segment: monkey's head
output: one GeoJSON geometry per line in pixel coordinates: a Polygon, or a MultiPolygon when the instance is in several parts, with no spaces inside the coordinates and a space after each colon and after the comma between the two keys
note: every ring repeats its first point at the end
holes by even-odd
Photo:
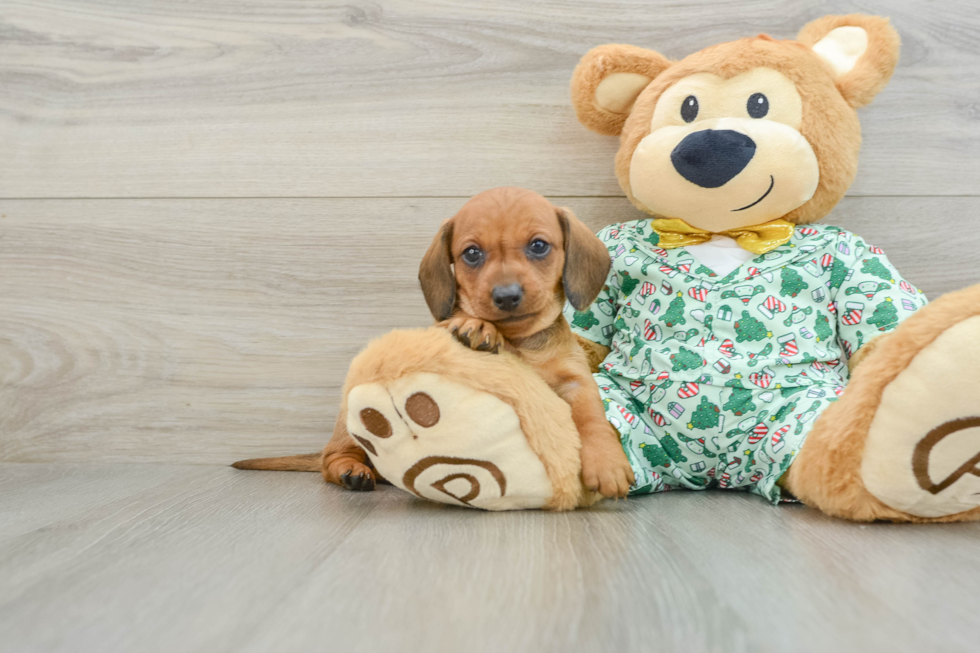
{"type": "Polygon", "coordinates": [[[885,18],[857,15],[823,17],[803,27],[796,41],[778,41],[764,35],[712,46],[673,63],[655,51],[619,44],[599,46],[585,55],[572,76],[572,98],[580,121],[595,132],[622,137],[616,160],[616,174],[627,196],[638,208],[658,217],[678,218],[695,227],[714,232],[763,223],[782,218],[799,225],[821,219],[841,200],[856,174],[861,135],[856,109],[869,103],[887,83],[898,60],[899,37],[885,18]]]}

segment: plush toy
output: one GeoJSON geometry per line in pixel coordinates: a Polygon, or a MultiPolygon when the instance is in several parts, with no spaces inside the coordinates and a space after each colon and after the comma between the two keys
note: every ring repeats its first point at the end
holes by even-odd
{"type": "MultiPolygon", "coordinates": [[[[827,16],[805,26],[794,42],[760,36],[709,47],[675,63],[650,50],[624,45],[599,46],[584,57],[572,77],[572,99],[579,118],[589,129],[621,137],[615,172],[628,198],[648,216],[601,230],[613,261],[607,284],[591,307],[565,313],[593,359],[607,419],[617,430],[637,480],[631,494],[710,488],[744,489],[777,503],[787,493],[826,513],[854,520],[966,521],[980,516],[980,285],[947,295],[931,303],[889,263],[881,250],[841,228],[815,225],[844,195],[856,172],[861,133],[856,109],[869,103],[888,81],[898,58],[899,37],[884,17],[827,16]]],[[[469,351],[438,329],[389,334],[354,361],[345,391],[349,429],[376,470],[392,483],[424,498],[483,508],[572,508],[595,500],[576,479],[579,466],[568,408],[520,362],[507,355],[469,351]]],[[[351,453],[328,444],[322,463],[351,453]]],[[[352,470],[367,469],[352,457],[352,470]]]]}
{"type": "MultiPolygon", "coordinates": [[[[426,330],[392,332],[371,343],[352,363],[344,389],[348,433],[362,446],[376,471],[389,482],[420,497],[451,504],[494,510],[537,508],[565,510],[595,502],[597,495],[585,491],[580,480],[579,443],[569,405],[559,398],[539,376],[512,354],[480,352],[463,347],[443,328],[434,327],[426,330]]],[[[325,459],[333,452],[328,444],[325,459]]]]}
{"type": "Polygon", "coordinates": [[[590,309],[570,316],[574,328],[606,356],[596,376],[611,422],[618,428],[637,477],[637,493],[679,488],[742,488],[778,502],[782,487],[809,505],[855,520],[948,521],[980,518],[980,286],[949,295],[924,308],[926,299],[890,265],[880,249],[837,227],[806,225],[824,217],[843,196],[856,172],[861,130],[855,109],[868,104],[888,81],[898,59],[899,37],[884,17],[828,16],[806,25],[794,42],[761,36],[713,46],[674,63],[654,51],[623,45],[600,46],[585,55],[572,77],[573,102],[581,122],[599,133],[621,136],[615,171],[627,196],[639,209],[656,217],[610,226],[600,233],[614,260],[607,288],[590,309]]]}

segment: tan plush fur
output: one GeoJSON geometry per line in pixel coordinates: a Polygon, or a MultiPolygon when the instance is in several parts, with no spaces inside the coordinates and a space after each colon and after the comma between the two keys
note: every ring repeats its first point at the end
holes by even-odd
{"type": "Polygon", "coordinates": [[[598,371],[600,365],[610,352],[610,348],[600,344],[591,341],[576,334],[575,337],[580,347],[585,351],[587,358],[590,370],[594,372],[598,371]]]}
{"type": "Polygon", "coordinates": [[[592,49],[582,59],[573,73],[571,88],[572,102],[580,121],[592,130],[605,135],[618,135],[628,114],[611,112],[600,107],[596,101],[596,90],[604,78],[613,73],[634,73],[644,75],[652,79],[656,77],[672,63],[657,52],[634,46],[621,44],[609,44],[592,49]]]}
{"type": "Polygon", "coordinates": [[[861,140],[859,118],[837,90],[828,68],[812,51],[793,41],[775,41],[765,37],[754,37],[707,48],[678,62],[650,84],[641,94],[623,128],[620,147],[616,157],[616,174],[625,193],[638,208],[646,210],[633,196],[630,186],[629,168],[633,153],[640,141],[649,134],[649,127],[657,100],[664,90],[684,77],[699,72],[709,72],[727,79],[757,67],[773,67],[794,81],[804,103],[803,120],[800,131],[814,150],[819,166],[819,186],[810,200],[783,218],[802,225],[825,217],[844,195],[855,177],[861,140]]]}
{"type": "Polygon", "coordinates": [[[857,367],[844,395],[818,418],[801,451],[789,470],[785,485],[789,491],[805,503],[832,515],[860,521],[886,520],[916,522],[942,522],[980,520],[980,508],[950,516],[928,519],[916,517],[890,508],[869,493],[861,481],[861,467],[865,438],[885,389],[910,363],[917,354],[946,330],[963,320],[980,314],[980,285],[943,296],[908,319],[888,337],[880,339],[880,343],[857,367]]]}
{"type": "Polygon", "coordinates": [[[665,90],[689,75],[707,72],[727,79],[761,66],[778,70],[795,83],[804,103],[803,120],[800,131],[812,147],[818,160],[820,177],[818,189],[809,201],[783,217],[797,224],[805,224],[825,217],[843,196],[855,177],[861,141],[860,125],[855,108],[866,104],[887,84],[898,58],[899,37],[885,18],[870,16],[827,16],[806,26],[801,33],[801,41],[776,40],[764,35],[711,46],[673,64],[654,51],[621,45],[600,46],[586,54],[576,69],[571,83],[573,102],[582,123],[597,132],[610,135],[622,133],[615,165],[617,177],[628,198],[641,210],[648,210],[632,194],[629,171],[633,154],[640,141],[650,133],[650,123],[658,100],[665,90]],[[854,69],[837,80],[829,66],[809,47],[833,29],[845,25],[860,26],[868,32],[869,44],[866,54],[854,69]],[[604,111],[594,103],[594,93],[602,78],[612,72],[658,71],[662,71],[638,96],[628,117],[604,111]]]}
{"type": "Polygon", "coordinates": [[[827,16],[808,23],[798,34],[797,41],[811,47],[836,28],[847,26],[862,27],[868,34],[868,48],[855,67],[834,82],[842,95],[852,107],[859,108],[869,104],[889,81],[897,63],[900,45],[899,34],[891,27],[887,18],[854,14],[842,16],[827,16]]]}
{"type": "Polygon", "coordinates": [[[555,491],[547,509],[566,510],[593,503],[597,497],[594,493],[585,491],[580,479],[579,439],[568,435],[574,428],[570,409],[533,370],[516,357],[506,352],[494,355],[472,351],[459,345],[445,329],[431,328],[426,330],[396,331],[381,337],[354,359],[343,391],[345,398],[352,387],[365,383],[384,383],[418,372],[432,373],[495,395],[515,409],[532,449],[542,462],[555,491]]]}
{"type": "MultiPolygon", "coordinates": [[[[641,210],[653,213],[632,193],[631,168],[637,147],[650,133],[658,102],[667,90],[690,76],[705,73],[727,80],[759,68],[775,69],[795,85],[803,105],[799,131],[813,149],[819,168],[819,183],[811,198],[782,217],[800,225],[824,218],[844,195],[856,174],[861,135],[856,109],[866,105],[887,85],[898,60],[900,38],[885,18],[852,14],[844,16],[827,16],[811,22],[799,32],[797,41],[779,41],[763,35],[708,47],[677,62],[670,62],[655,52],[622,45],[600,46],[584,56],[571,83],[573,101],[582,124],[602,134],[621,134],[615,165],[617,177],[628,198],[641,210]],[[631,105],[620,100],[618,106],[630,106],[628,117],[601,109],[594,97],[604,77],[617,72],[644,72],[660,71],[637,94],[631,105]],[[812,48],[833,31],[845,27],[859,27],[867,37],[867,46],[848,69],[849,57],[858,55],[858,48],[841,46],[835,51],[833,39],[817,49],[825,54],[830,47],[832,64],[812,48]]],[[[950,521],[980,519],[980,509],[941,518],[924,519],[890,508],[868,492],[860,476],[866,436],[886,388],[922,349],[959,321],[980,313],[980,285],[939,299],[892,332],[865,345],[848,361],[854,373],[843,397],[820,416],[781,484],[808,504],[833,515],[855,520],[950,521]]],[[[586,346],[591,362],[598,362],[603,350],[586,346]]],[[[844,30],[833,37],[845,39],[861,32],[844,30]]],[[[628,84],[621,89],[639,88],[628,84]]]]}

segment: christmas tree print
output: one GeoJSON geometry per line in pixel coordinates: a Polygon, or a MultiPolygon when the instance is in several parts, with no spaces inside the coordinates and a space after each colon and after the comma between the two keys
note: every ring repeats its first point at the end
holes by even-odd
{"type": "Polygon", "coordinates": [[[651,443],[640,443],[639,447],[643,456],[652,467],[669,467],[671,462],[667,454],[661,446],[651,443]]]}
{"type": "Polygon", "coordinates": [[[884,301],[878,304],[872,316],[866,320],[867,323],[878,327],[880,331],[887,331],[895,328],[898,323],[897,311],[892,302],[892,298],[889,297],[884,301]]]}
{"type": "Polygon", "coordinates": [[[686,324],[686,318],[684,317],[685,309],[685,303],[681,292],[678,292],[675,298],[671,300],[669,305],[663,316],[658,319],[663,322],[669,327],[686,324]]]}
{"type": "Polygon", "coordinates": [[[768,332],[764,324],[758,320],[750,316],[749,311],[742,311],[740,319],[736,321],[734,326],[737,334],[736,342],[754,341],[758,341],[772,336],[771,332],[768,332]]]}
{"type": "Polygon", "coordinates": [[[688,460],[676,440],[669,434],[666,434],[661,438],[660,442],[664,450],[671,459],[676,462],[685,462],[688,460]]]}
{"type": "Polygon", "coordinates": [[[833,335],[833,329],[830,327],[828,317],[819,311],[815,321],[815,333],[817,342],[828,341],[833,335]]]}
{"type": "MultiPolygon", "coordinates": [[[[780,495],[774,485],[800,447],[804,434],[845,385],[847,359],[863,343],[900,322],[923,302],[914,288],[902,280],[880,253],[849,234],[820,226],[798,228],[797,235],[807,232],[805,241],[758,258],[732,273],[718,273],[683,252],[665,252],[640,242],[652,232],[647,220],[641,233],[632,223],[609,229],[607,246],[616,241],[609,296],[621,296],[621,301],[599,301],[581,316],[569,307],[566,314],[578,333],[585,328],[613,339],[614,351],[603,368],[625,380],[630,409],[648,425],[633,430],[634,441],[624,436],[624,448],[638,475],[630,494],[714,485],[750,490],[774,500],[780,495]],[[859,301],[864,307],[861,321],[847,315],[859,301]],[[711,307],[703,290],[710,289],[711,307]]],[[[609,399],[609,421],[620,421],[618,409],[623,400],[616,389],[599,389],[609,399]]]]}
{"type": "Polygon", "coordinates": [[[723,408],[736,416],[741,416],[755,410],[757,408],[752,400],[753,396],[752,391],[744,388],[740,378],[733,378],[724,385],[732,388],[733,392],[730,398],[724,403],[723,408]]]}
{"type": "Polygon", "coordinates": [[[864,259],[862,262],[861,272],[871,274],[889,282],[894,282],[894,281],[888,268],[883,265],[878,258],[871,258],[869,259],[864,259]]]}
{"type": "Polygon", "coordinates": [[[741,270],[741,267],[733,270],[720,281],[718,285],[725,285],[729,283],[735,279],[739,274],[741,270]]]}
{"type": "Polygon", "coordinates": [[[719,416],[720,410],[718,406],[710,402],[706,396],[703,396],[700,403],[694,412],[688,427],[693,429],[704,430],[717,427],[719,423],[719,416]]]}
{"type": "Polygon", "coordinates": [[[673,363],[672,371],[697,369],[703,365],[704,361],[701,356],[681,346],[678,352],[670,355],[670,359],[673,363]]]}
{"type": "Polygon", "coordinates": [[[780,296],[788,296],[794,298],[801,292],[805,290],[809,287],[805,280],[792,268],[786,266],[781,269],[781,281],[780,296]]]}
{"type": "Polygon", "coordinates": [[[658,245],[660,239],[659,235],[654,230],[642,241],[647,242],[653,245],[658,245]]]}
{"type": "Polygon", "coordinates": [[[639,279],[631,277],[627,271],[623,271],[622,276],[624,277],[621,283],[621,293],[625,296],[629,296],[632,292],[640,283],[639,279]]]}
{"type": "Polygon", "coordinates": [[[829,281],[827,284],[829,288],[838,289],[845,282],[849,270],[847,266],[839,260],[835,258],[831,270],[831,276],[829,281]]]}
{"type": "Polygon", "coordinates": [[[587,330],[596,325],[600,324],[600,322],[591,310],[588,310],[583,312],[575,312],[573,319],[572,326],[587,330]]]}

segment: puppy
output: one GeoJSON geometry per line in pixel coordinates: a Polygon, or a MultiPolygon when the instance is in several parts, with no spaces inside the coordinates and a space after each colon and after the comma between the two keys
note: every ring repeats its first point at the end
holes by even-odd
{"type": "MultiPolygon", "coordinates": [[[[607,497],[624,497],[635,479],[615,429],[607,422],[598,389],[591,373],[590,356],[571,331],[561,312],[566,299],[578,310],[590,305],[605,283],[610,265],[609,252],[599,239],[567,209],[558,208],[533,191],[516,188],[496,188],[476,195],[443,225],[420,263],[419,278],[425,299],[438,325],[446,328],[465,346],[494,353],[505,349],[526,361],[570,407],[581,441],[582,475],[584,486],[607,497]]],[[[373,490],[378,479],[365,454],[346,431],[346,406],[342,404],[331,440],[320,455],[241,461],[234,466],[247,469],[312,470],[319,465],[325,480],[353,490],[373,490]]]]}

